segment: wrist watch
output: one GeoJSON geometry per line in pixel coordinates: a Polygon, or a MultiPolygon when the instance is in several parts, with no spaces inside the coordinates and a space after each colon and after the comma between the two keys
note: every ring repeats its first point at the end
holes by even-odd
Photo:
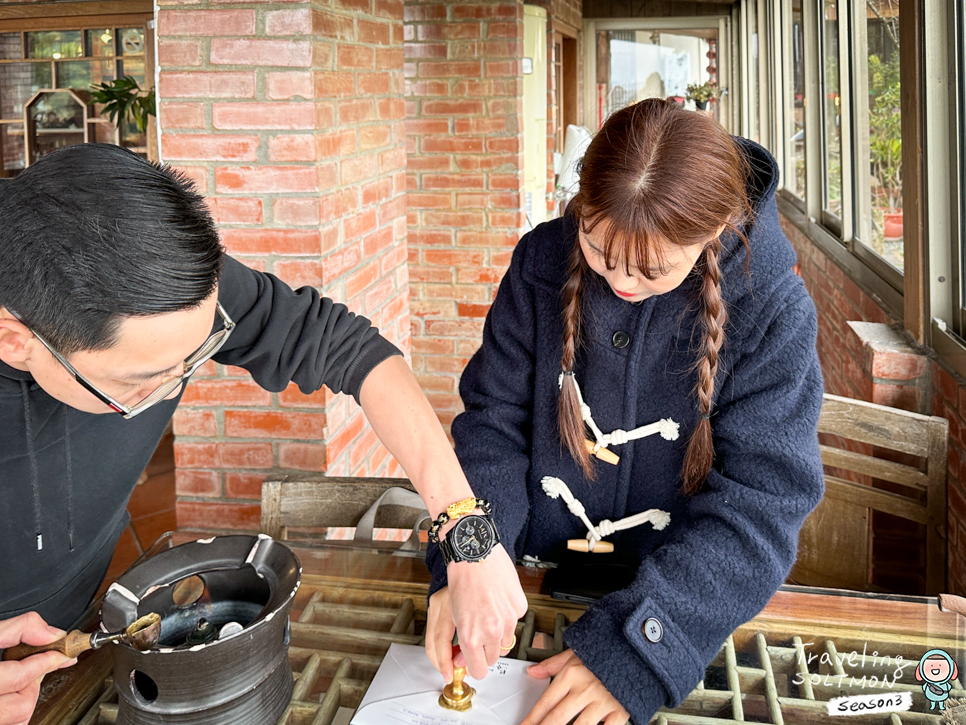
{"type": "Polygon", "coordinates": [[[445,563],[465,561],[478,562],[486,558],[492,550],[500,541],[499,536],[490,513],[485,513],[481,515],[471,515],[460,518],[456,524],[438,544],[445,563]]]}

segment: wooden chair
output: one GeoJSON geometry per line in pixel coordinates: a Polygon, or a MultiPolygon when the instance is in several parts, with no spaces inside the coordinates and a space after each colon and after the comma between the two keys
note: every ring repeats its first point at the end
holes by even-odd
{"type": "MultiPolygon", "coordinates": [[[[290,539],[290,529],[300,529],[299,538],[324,535],[326,529],[334,527],[354,527],[379,498],[390,488],[401,488],[416,493],[408,479],[394,478],[360,478],[332,477],[316,474],[269,476],[262,485],[261,531],[277,539],[290,539]]],[[[374,524],[380,527],[411,530],[428,515],[420,501],[415,505],[395,505],[390,502],[379,506],[374,524]]],[[[400,542],[372,542],[375,546],[398,547],[400,542]]]]}
{"type": "MultiPolygon", "coordinates": [[[[872,580],[873,512],[882,512],[921,524],[925,529],[925,593],[935,595],[945,588],[946,568],[946,498],[948,421],[942,417],[928,416],[833,395],[825,395],[819,423],[822,459],[826,469],[826,492],[822,502],[806,521],[800,536],[798,559],[788,581],[792,583],[868,591],[881,590],[872,580]]],[[[921,547],[921,541],[904,543],[921,547]]]]}

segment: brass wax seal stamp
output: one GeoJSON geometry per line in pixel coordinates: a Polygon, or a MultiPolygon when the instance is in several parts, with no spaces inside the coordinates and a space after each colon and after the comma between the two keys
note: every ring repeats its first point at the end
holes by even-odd
{"type": "Polygon", "coordinates": [[[475,694],[475,689],[463,682],[466,672],[465,667],[454,667],[453,682],[445,686],[443,691],[439,698],[439,705],[446,709],[462,712],[470,710],[472,706],[472,699],[475,694]]]}

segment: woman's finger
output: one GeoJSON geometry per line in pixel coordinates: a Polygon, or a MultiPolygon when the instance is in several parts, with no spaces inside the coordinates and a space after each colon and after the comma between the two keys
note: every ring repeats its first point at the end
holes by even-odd
{"type": "Polygon", "coordinates": [[[595,701],[590,703],[584,707],[580,714],[574,722],[574,725],[598,725],[605,717],[609,712],[610,708],[604,703],[595,701]]]}
{"type": "Polygon", "coordinates": [[[533,725],[567,725],[587,704],[583,694],[579,694],[572,690],[566,696],[561,699],[540,719],[533,722],[533,725]]]}
{"type": "Polygon", "coordinates": [[[622,707],[617,710],[610,713],[604,721],[604,725],[629,725],[630,721],[629,713],[622,707]]]}
{"type": "Polygon", "coordinates": [[[569,685],[562,680],[554,680],[540,697],[524,720],[520,725],[537,725],[543,722],[544,717],[557,706],[559,702],[565,698],[569,693],[569,685]]]}
{"type": "Polygon", "coordinates": [[[548,677],[556,676],[571,659],[572,650],[565,650],[564,652],[549,658],[538,664],[530,666],[527,671],[532,676],[539,679],[544,679],[548,677]]]}

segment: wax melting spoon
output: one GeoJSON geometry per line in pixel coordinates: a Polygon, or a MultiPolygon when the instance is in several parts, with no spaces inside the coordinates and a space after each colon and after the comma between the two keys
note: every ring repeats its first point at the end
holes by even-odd
{"type": "Polygon", "coordinates": [[[142,651],[150,649],[157,644],[161,630],[161,616],[155,612],[140,618],[123,630],[113,633],[85,633],[78,630],[72,631],[56,641],[46,645],[36,646],[23,644],[4,650],[2,659],[7,661],[23,659],[34,654],[49,651],[57,651],[72,659],[90,649],[97,649],[109,642],[123,641],[138,650],[142,651]]]}

